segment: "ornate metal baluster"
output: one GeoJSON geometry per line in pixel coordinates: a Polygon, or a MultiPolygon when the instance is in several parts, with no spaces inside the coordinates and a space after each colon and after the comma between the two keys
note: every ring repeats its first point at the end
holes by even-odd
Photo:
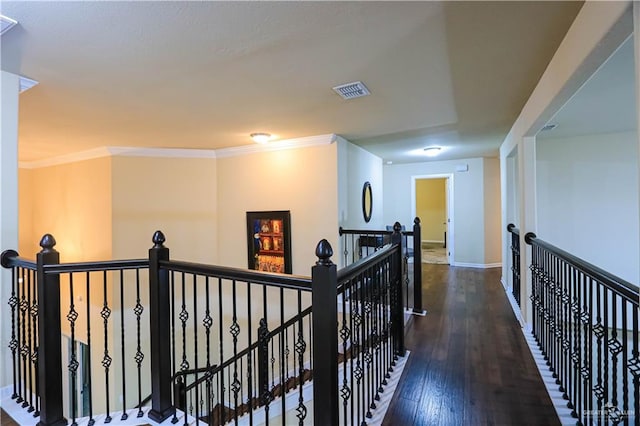
{"type": "Polygon", "coordinates": [[[346,424],[349,402],[351,394],[351,390],[348,384],[347,373],[348,352],[347,354],[348,342],[351,335],[351,331],[347,324],[346,318],[347,314],[346,300],[348,295],[346,286],[341,299],[342,307],[342,325],[339,334],[342,340],[343,357],[344,357],[343,363],[342,382],[342,386],[340,390],[340,395],[343,400],[343,420],[346,424]]]}
{"type": "Polygon", "coordinates": [[[609,402],[609,328],[609,303],[608,290],[603,287],[604,291],[603,298],[603,305],[604,315],[603,319],[604,335],[604,341],[603,339],[604,346],[603,350],[604,366],[603,368],[604,378],[603,382],[604,386],[605,418],[605,422],[609,422],[608,410],[607,410],[609,402]]]}
{"type": "Polygon", "coordinates": [[[109,355],[108,344],[108,320],[111,314],[111,310],[108,306],[107,291],[107,272],[106,269],[103,273],[103,307],[101,311],[101,317],[103,318],[104,332],[104,353],[102,361],[102,365],[105,370],[105,390],[106,412],[105,423],[110,423],[112,419],[110,415],[110,403],[109,380],[109,371],[112,359],[109,355]]]}
{"type": "Polygon", "coordinates": [[[27,365],[28,377],[27,381],[28,383],[28,404],[26,400],[27,396],[25,394],[25,402],[29,408],[27,411],[30,412],[34,411],[33,404],[33,365],[31,361],[32,349],[34,346],[32,342],[32,322],[33,316],[31,310],[31,288],[30,271],[26,270],[26,279],[27,299],[28,307],[26,312],[27,316],[26,320],[28,325],[27,330],[27,345],[28,351],[25,363],[27,365]]]}
{"type": "MultiPolygon", "coordinates": [[[[589,413],[592,409],[590,395],[591,383],[590,385],[592,354],[591,349],[592,333],[590,328],[591,320],[591,315],[589,307],[592,306],[592,295],[591,291],[592,283],[588,276],[582,275],[582,288],[583,300],[582,310],[580,314],[580,318],[583,329],[583,365],[580,371],[581,376],[583,381],[582,385],[583,389],[583,413],[589,413]]],[[[586,416],[582,413],[583,422],[586,422],[586,416]]]]}
{"type": "Polygon", "coordinates": [[[232,324],[230,327],[230,333],[232,336],[233,348],[234,362],[233,381],[231,384],[231,390],[234,396],[234,418],[237,423],[238,415],[238,394],[241,388],[240,381],[239,383],[237,352],[237,337],[240,332],[240,327],[237,321],[236,298],[236,281],[232,280],[232,312],[233,310],[232,324]]]}
{"type": "MultiPolygon", "coordinates": [[[[299,372],[299,391],[298,406],[296,409],[297,414],[296,416],[299,421],[299,425],[303,426],[307,413],[307,409],[303,402],[304,402],[303,395],[304,371],[304,353],[306,349],[306,345],[303,334],[303,327],[302,318],[299,319],[298,326],[298,338],[295,344],[295,350],[298,356],[299,372]]],[[[302,310],[301,303],[301,291],[297,290],[298,300],[298,314],[299,316],[302,310]]]]}
{"type": "Polygon", "coordinates": [[[640,334],[639,329],[639,312],[640,308],[637,306],[632,308],[632,350],[631,355],[632,357],[629,361],[629,370],[633,376],[634,396],[634,411],[636,418],[636,423],[639,423],[640,415],[640,357],[639,338],[640,334]]]}
{"type": "MultiPolygon", "coordinates": [[[[194,346],[193,353],[194,351],[194,368],[196,369],[194,381],[197,382],[199,377],[197,370],[199,368],[198,357],[198,322],[197,307],[198,299],[197,282],[197,278],[196,274],[192,274],[193,292],[193,320],[194,328],[193,332],[194,346]]],[[[200,389],[201,385],[197,385],[195,388],[195,394],[194,398],[196,402],[196,407],[195,418],[199,420],[201,412],[199,409],[199,403],[201,396],[200,389]]]]}
{"type": "Polygon", "coordinates": [[[136,316],[136,323],[137,329],[136,338],[137,342],[136,353],[134,359],[137,365],[138,385],[138,407],[137,418],[141,418],[144,414],[142,407],[141,370],[141,366],[144,359],[144,354],[141,350],[141,316],[144,311],[144,308],[141,303],[140,296],[140,278],[139,269],[135,269],[136,277],[136,304],[134,308],[134,313],[136,316]]]}
{"type": "Polygon", "coordinates": [[[91,330],[90,323],[91,315],[90,282],[90,272],[86,272],[86,306],[87,328],[87,356],[86,363],[90,366],[87,369],[88,388],[89,396],[88,400],[89,404],[89,419],[88,426],[92,426],[95,422],[93,415],[93,404],[92,406],[93,399],[92,384],[91,351],[91,330]]]}
{"type": "Polygon", "coordinates": [[[627,321],[627,305],[628,301],[621,297],[622,336],[622,387],[623,396],[622,394],[622,405],[623,403],[622,411],[624,415],[625,423],[627,423],[629,415],[628,392],[628,376],[627,372],[629,371],[628,360],[628,340],[627,332],[628,334],[627,321]]]}
{"type": "Polygon", "coordinates": [[[11,268],[12,279],[11,277],[11,294],[8,303],[11,309],[11,338],[8,346],[12,354],[11,359],[12,357],[13,392],[10,399],[15,399],[19,398],[18,387],[19,379],[17,379],[17,372],[19,369],[17,362],[18,357],[16,351],[18,347],[18,342],[16,332],[16,319],[17,315],[19,324],[19,313],[16,315],[16,307],[18,304],[18,299],[16,295],[16,288],[18,284],[18,279],[16,276],[16,272],[19,268],[11,268]]]}
{"type": "Polygon", "coordinates": [[[128,414],[126,412],[126,385],[125,387],[126,379],[126,373],[125,362],[126,358],[125,353],[125,331],[124,327],[125,323],[125,318],[124,314],[125,310],[124,297],[124,270],[120,270],[119,279],[120,277],[120,307],[121,317],[121,349],[122,371],[122,408],[123,412],[121,418],[122,422],[128,418],[128,414]]]}
{"type": "Polygon", "coordinates": [[[609,420],[615,424],[622,422],[622,414],[618,407],[617,391],[618,383],[618,356],[622,350],[622,345],[617,338],[617,329],[618,325],[617,310],[617,300],[616,293],[612,292],[611,308],[612,312],[611,327],[611,337],[608,342],[608,348],[611,355],[611,361],[612,365],[611,372],[612,377],[611,396],[607,409],[609,420]]]}
{"type": "Polygon", "coordinates": [[[205,279],[205,314],[202,323],[205,329],[206,347],[206,363],[207,371],[205,374],[206,378],[206,413],[210,425],[212,422],[212,411],[214,407],[212,403],[213,394],[212,385],[212,377],[210,369],[211,367],[211,328],[213,324],[213,320],[210,314],[210,280],[208,276],[205,279]]]}
{"type": "Polygon", "coordinates": [[[71,393],[70,398],[71,402],[72,426],[76,426],[77,424],[76,420],[77,414],[77,371],[79,364],[77,359],[75,333],[75,323],[78,317],[78,313],[75,309],[74,302],[73,279],[73,273],[69,273],[69,294],[70,306],[69,311],[66,317],[70,324],[71,342],[71,348],[70,361],[68,365],[68,369],[70,373],[71,387],[71,393]]]}
{"type": "MultiPolygon", "coordinates": [[[[252,351],[247,352],[247,395],[249,406],[249,420],[250,424],[253,424],[253,391],[252,380],[253,372],[252,351]]],[[[252,341],[252,333],[251,310],[251,283],[247,281],[246,285],[247,289],[247,317],[248,321],[247,326],[247,346],[251,345],[252,341]]]]}
{"type": "Polygon", "coordinates": [[[362,386],[363,370],[361,364],[361,360],[363,351],[360,344],[363,340],[362,316],[361,314],[363,307],[361,280],[357,276],[352,282],[353,290],[355,290],[351,303],[352,311],[353,324],[352,328],[353,332],[353,350],[352,354],[355,359],[355,369],[352,361],[352,369],[353,375],[351,383],[353,384],[353,377],[356,381],[357,398],[355,406],[356,416],[356,424],[361,425],[361,415],[363,411],[364,398],[362,386]]]}
{"type": "MultiPolygon", "coordinates": [[[[218,304],[219,322],[218,320],[219,328],[219,357],[221,363],[224,359],[224,351],[223,314],[222,279],[218,278],[218,304]]],[[[222,425],[226,422],[225,397],[226,393],[224,371],[219,374],[219,398],[221,402],[220,413],[222,425]]],[[[230,394],[229,399],[230,401],[230,394]]]]}
{"type": "Polygon", "coordinates": [[[32,344],[31,342],[32,351],[30,357],[31,359],[32,369],[34,373],[34,381],[32,390],[34,390],[35,402],[30,408],[30,411],[33,411],[33,416],[38,418],[39,414],[38,369],[38,315],[37,281],[35,275],[35,271],[27,271],[29,279],[32,289],[32,293],[30,313],[33,325],[32,344]]]}
{"type": "Polygon", "coordinates": [[[27,378],[28,358],[31,352],[27,341],[26,330],[28,312],[30,305],[29,301],[26,298],[26,282],[24,272],[26,271],[22,268],[22,275],[20,283],[21,291],[21,295],[19,308],[21,314],[20,325],[21,323],[20,338],[20,349],[22,372],[22,379],[21,383],[22,389],[19,400],[16,401],[22,403],[21,407],[25,408],[28,406],[27,395],[29,391],[27,384],[27,378]]]}
{"type": "Polygon", "coordinates": [[[596,386],[592,389],[597,400],[597,412],[600,413],[602,409],[604,397],[604,388],[602,385],[602,340],[605,335],[605,330],[601,323],[602,319],[601,308],[602,310],[601,299],[601,294],[604,288],[596,281],[596,325],[592,328],[597,340],[597,379],[596,386]]]}

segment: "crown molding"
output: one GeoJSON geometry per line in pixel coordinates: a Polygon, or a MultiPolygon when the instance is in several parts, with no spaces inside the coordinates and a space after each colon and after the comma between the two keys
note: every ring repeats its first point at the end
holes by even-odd
{"type": "Polygon", "coordinates": [[[321,135],[297,138],[271,142],[264,144],[256,144],[219,149],[215,151],[218,158],[225,158],[245,155],[264,152],[269,152],[315,146],[326,145],[334,143],[338,137],[334,134],[321,135]]]}
{"type": "Polygon", "coordinates": [[[40,160],[23,162],[22,161],[18,163],[19,168],[26,169],[34,169],[48,167],[70,163],[105,157],[110,156],[110,153],[108,147],[100,147],[94,149],[72,153],[40,160]]]}
{"type": "Polygon", "coordinates": [[[216,150],[171,148],[144,148],[122,147],[107,147],[107,148],[112,156],[143,157],[160,157],[183,158],[216,158],[216,150]]]}
{"type": "Polygon", "coordinates": [[[331,144],[338,140],[344,140],[339,136],[332,134],[305,137],[271,142],[266,144],[257,144],[213,150],[195,149],[158,148],[119,147],[111,146],[101,147],[93,149],[54,157],[42,160],[19,162],[19,168],[26,169],[35,169],[112,156],[137,157],[193,158],[225,158],[263,152],[268,152],[331,144]]]}
{"type": "Polygon", "coordinates": [[[48,167],[110,156],[137,157],[191,158],[216,158],[215,150],[189,149],[157,148],[111,147],[101,147],[89,150],[68,154],[47,159],[27,162],[19,162],[19,168],[28,169],[32,169],[48,167]]]}

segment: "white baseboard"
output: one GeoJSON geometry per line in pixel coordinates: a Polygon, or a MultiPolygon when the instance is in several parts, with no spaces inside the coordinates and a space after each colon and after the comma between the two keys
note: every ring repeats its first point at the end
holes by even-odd
{"type": "Polygon", "coordinates": [[[451,262],[450,266],[461,267],[477,268],[484,269],[502,267],[502,264],[500,263],[481,264],[477,263],[455,262],[454,262],[451,262]]]}
{"type": "Polygon", "coordinates": [[[422,243],[434,243],[443,244],[444,246],[444,241],[442,240],[421,240],[422,243]]]}

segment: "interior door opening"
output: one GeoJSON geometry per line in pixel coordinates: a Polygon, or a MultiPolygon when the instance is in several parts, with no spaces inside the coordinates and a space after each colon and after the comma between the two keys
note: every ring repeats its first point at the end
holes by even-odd
{"type": "Polygon", "coordinates": [[[413,215],[419,217],[421,221],[421,239],[422,259],[423,263],[442,264],[452,264],[453,258],[453,232],[452,187],[453,175],[446,174],[444,175],[434,175],[414,176],[412,184],[412,209],[413,215]]]}

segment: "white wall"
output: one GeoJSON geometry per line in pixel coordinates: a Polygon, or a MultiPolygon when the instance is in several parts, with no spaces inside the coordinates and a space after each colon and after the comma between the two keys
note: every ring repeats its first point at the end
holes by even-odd
{"type": "MultiPolygon", "coordinates": [[[[485,220],[485,190],[484,159],[480,158],[469,159],[392,165],[383,166],[384,178],[384,191],[385,195],[384,216],[385,223],[397,220],[409,227],[413,222],[412,212],[411,187],[414,176],[423,176],[433,174],[454,174],[453,180],[454,192],[453,197],[454,243],[453,264],[480,266],[499,261],[499,259],[488,262],[485,256],[485,228],[493,230],[494,224],[486,227],[485,220]],[[460,164],[468,164],[468,172],[455,172],[455,167],[460,164]]],[[[496,181],[498,186],[492,186],[494,191],[499,185],[499,176],[497,172],[498,164],[490,163],[490,167],[496,168],[490,180],[496,181]]],[[[500,212],[496,197],[495,205],[492,211],[500,212]]]]}
{"type": "Polygon", "coordinates": [[[636,132],[594,135],[562,139],[536,140],[536,169],[538,237],[633,283],[639,283],[640,271],[637,260],[640,256],[638,236],[640,232],[638,217],[638,146],[636,132]]]}
{"type": "MultiPolygon", "coordinates": [[[[19,76],[1,70],[0,74],[1,98],[0,108],[1,132],[0,155],[0,180],[1,184],[0,199],[0,252],[9,249],[18,250],[18,178],[17,161],[18,139],[18,116],[19,76]]],[[[0,332],[0,345],[2,352],[0,374],[0,388],[11,382],[11,363],[10,352],[7,348],[10,338],[10,322],[5,315],[0,332]]],[[[0,299],[5,303],[10,299],[11,279],[11,271],[0,268],[0,299]]],[[[3,305],[2,312],[9,312],[7,305],[3,305]]]]}
{"type": "Polygon", "coordinates": [[[342,138],[337,138],[338,148],[338,159],[339,223],[343,228],[354,229],[384,229],[385,224],[383,213],[383,196],[382,159],[358,146],[351,143],[342,138]],[[362,196],[363,184],[368,181],[371,185],[373,202],[371,219],[367,224],[364,220],[362,208],[362,196]]]}

